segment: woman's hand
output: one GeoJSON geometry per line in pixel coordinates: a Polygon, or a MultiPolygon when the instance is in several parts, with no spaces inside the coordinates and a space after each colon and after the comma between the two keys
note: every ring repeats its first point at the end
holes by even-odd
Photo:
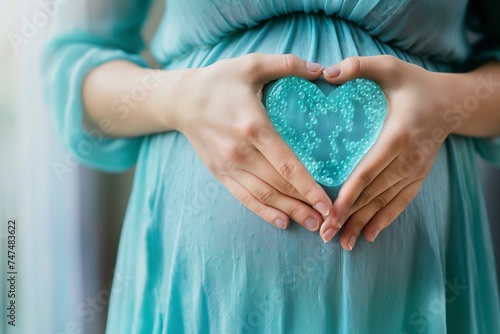
{"type": "Polygon", "coordinates": [[[336,65],[326,69],[324,73],[325,79],[333,84],[340,84],[358,77],[368,78],[378,83],[385,92],[388,103],[387,117],[382,130],[374,145],[358,164],[341,189],[333,207],[332,219],[322,225],[320,233],[325,242],[330,241],[343,225],[341,244],[347,250],[351,250],[363,228],[365,237],[369,241],[374,241],[380,231],[390,225],[413,200],[431,169],[441,145],[452,129],[453,121],[459,115],[454,115],[452,109],[453,104],[463,97],[457,96],[455,89],[457,83],[455,74],[434,73],[391,56],[350,57],[336,65]]]}
{"type": "Polygon", "coordinates": [[[289,224],[290,218],[312,231],[317,231],[321,224],[331,211],[332,203],[325,191],[317,184],[293,152],[275,130],[262,103],[262,89],[265,84],[273,80],[288,76],[298,76],[311,80],[319,78],[323,69],[321,65],[304,61],[292,55],[276,55],[252,54],[241,57],[220,61],[205,68],[188,70],[181,80],[176,81],[176,107],[174,128],[186,136],[201,159],[215,177],[240,201],[257,215],[279,228],[286,228],[289,224]]]}

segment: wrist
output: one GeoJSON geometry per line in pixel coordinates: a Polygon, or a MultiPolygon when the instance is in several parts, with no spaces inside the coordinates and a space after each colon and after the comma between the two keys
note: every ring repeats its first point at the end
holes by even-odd
{"type": "Polygon", "coordinates": [[[151,95],[146,104],[146,111],[163,130],[163,131],[176,130],[178,131],[181,127],[183,122],[183,116],[186,110],[186,103],[189,98],[189,91],[187,82],[192,75],[195,69],[183,69],[181,70],[148,70],[144,80],[154,83],[150,87],[150,91],[151,95]]]}
{"type": "Polygon", "coordinates": [[[497,64],[488,64],[474,71],[461,74],[449,74],[452,78],[449,85],[453,92],[450,104],[447,111],[447,119],[452,129],[452,133],[462,135],[476,137],[486,137],[495,136],[500,133],[500,128],[498,125],[500,121],[500,115],[498,106],[500,102],[498,93],[500,89],[500,66],[497,64]]]}
{"type": "Polygon", "coordinates": [[[441,108],[442,112],[442,120],[443,126],[448,134],[452,134],[467,135],[469,130],[471,119],[480,107],[480,100],[475,96],[477,82],[471,73],[445,73],[441,75],[443,79],[439,84],[443,87],[444,94],[443,98],[444,102],[441,108]]]}

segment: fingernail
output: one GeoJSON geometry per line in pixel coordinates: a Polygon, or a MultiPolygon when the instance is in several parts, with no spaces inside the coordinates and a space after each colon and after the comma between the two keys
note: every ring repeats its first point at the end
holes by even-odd
{"type": "Polygon", "coordinates": [[[333,228],[329,228],[331,229],[326,230],[322,237],[322,238],[324,242],[325,243],[329,242],[333,238],[336,233],[336,230],[333,228]]]}
{"type": "Polygon", "coordinates": [[[283,219],[279,218],[277,218],[274,222],[274,224],[277,228],[284,229],[286,228],[286,223],[283,219]]]}
{"type": "Polygon", "coordinates": [[[351,252],[356,242],[356,238],[355,236],[351,236],[348,243],[349,249],[351,252]]]}
{"type": "Polygon", "coordinates": [[[319,203],[317,203],[314,207],[316,210],[324,216],[328,216],[330,212],[329,211],[326,204],[325,204],[321,202],[319,203]]]}
{"type": "Polygon", "coordinates": [[[306,66],[309,71],[316,72],[320,71],[323,67],[322,65],[314,62],[307,62],[306,66]]]}
{"type": "Polygon", "coordinates": [[[341,72],[340,67],[337,65],[332,65],[324,70],[324,75],[325,75],[331,78],[334,78],[339,76],[341,72]]]}
{"type": "Polygon", "coordinates": [[[345,216],[342,216],[338,221],[338,227],[341,228],[344,224],[346,219],[345,216]]]}
{"type": "Polygon", "coordinates": [[[372,234],[372,242],[374,241],[380,232],[380,230],[376,229],[378,230],[374,230],[371,234],[372,234]]]}
{"type": "Polygon", "coordinates": [[[317,219],[313,218],[308,218],[305,222],[305,226],[310,230],[315,231],[319,226],[319,221],[317,219]]]}

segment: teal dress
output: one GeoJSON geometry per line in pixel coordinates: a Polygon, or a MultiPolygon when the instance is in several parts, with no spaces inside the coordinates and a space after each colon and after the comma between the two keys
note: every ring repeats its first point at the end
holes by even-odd
{"type": "MultiPolygon", "coordinates": [[[[82,128],[82,104],[80,93],[83,78],[91,69],[107,61],[122,59],[146,66],[139,54],[142,48],[141,27],[149,10],[146,0],[107,1],[89,0],[65,3],[64,25],[55,28],[56,36],[47,49],[44,64],[48,100],[52,109],[58,134],[73,155],[87,165],[106,171],[122,171],[136,165],[135,180],[122,232],[107,325],[107,333],[475,333],[500,333],[500,310],[491,239],[474,156],[478,153],[491,162],[500,163],[500,144],[498,139],[476,139],[452,135],[444,143],[429,175],[416,198],[393,224],[381,233],[374,244],[360,239],[352,252],[343,251],[337,238],[325,245],[317,233],[311,233],[294,223],[288,230],[280,230],[263,221],[241,204],[210,174],[184,136],[174,131],[131,139],[104,139],[97,127],[91,135],[82,128]]],[[[463,0],[322,0],[271,1],[267,0],[168,0],[163,18],[151,46],[153,54],[165,70],[207,66],[219,60],[254,52],[295,54],[305,59],[329,65],[351,56],[390,54],[433,71],[459,72],[466,62],[472,60],[478,64],[489,59],[500,59],[500,45],[493,45],[482,53],[475,53],[466,37],[467,1],[463,0]]]]}

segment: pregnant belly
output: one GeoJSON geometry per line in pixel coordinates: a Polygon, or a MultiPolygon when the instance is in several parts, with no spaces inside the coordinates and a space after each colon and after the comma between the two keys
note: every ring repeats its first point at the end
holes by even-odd
{"type": "MultiPolygon", "coordinates": [[[[147,157],[143,169],[148,171],[144,183],[154,190],[150,195],[152,225],[150,229],[156,236],[160,236],[161,240],[158,244],[168,256],[188,256],[176,253],[189,250],[189,256],[196,258],[204,263],[212,257],[221,261],[228,255],[233,261],[250,256],[251,261],[265,262],[273,258],[282,270],[295,265],[296,260],[303,257],[304,251],[317,249],[339,255],[343,253],[337,236],[331,243],[324,245],[318,233],[311,233],[293,222],[287,230],[279,230],[261,219],[243,205],[219,182],[210,173],[200,160],[186,137],[176,131],[151,137],[148,149],[144,153],[147,157]]],[[[374,246],[361,238],[356,248],[363,253],[380,247],[388,251],[396,244],[404,242],[403,248],[419,248],[411,242],[415,236],[429,235],[429,239],[444,238],[449,222],[450,204],[447,147],[443,147],[437,157],[434,167],[416,198],[405,211],[384,233],[385,237],[374,246]]]]}
{"type": "MultiPolygon", "coordinates": [[[[221,328],[233,332],[283,332],[297,324],[321,324],[327,321],[332,324],[316,332],[351,332],[345,318],[361,309],[366,315],[381,308],[396,319],[406,319],[423,303],[421,297],[436,299],[440,290],[428,289],[428,282],[441,282],[442,251],[450,221],[448,153],[445,146],[438,154],[435,165],[417,197],[402,215],[371,244],[360,237],[353,252],[344,252],[337,237],[325,245],[317,233],[311,233],[293,222],[287,230],[279,230],[262,220],[242,205],[209,173],[186,138],[177,131],[151,136],[144,140],[137,169],[133,198],[133,207],[122,238],[127,253],[122,262],[129,263],[129,254],[146,254],[139,263],[131,263],[133,269],[144,273],[147,292],[154,291],[163,316],[171,322],[184,316],[178,310],[187,310],[196,317],[209,314],[212,332],[220,332],[221,328]],[[241,331],[231,330],[227,323],[219,323],[223,317],[244,327],[241,331]],[[399,307],[402,299],[412,302],[415,307],[399,307]]],[[[346,22],[326,20],[320,17],[291,16],[270,22],[226,39],[211,48],[195,50],[181,59],[173,60],[166,68],[202,67],[219,60],[252,52],[293,53],[303,58],[327,65],[350,55],[364,55],[389,53],[413,62],[419,61],[376,41],[359,28],[346,22]],[[299,27],[297,20],[304,20],[299,27]]],[[[360,328],[370,328],[379,322],[382,327],[386,318],[358,319],[360,328]]],[[[365,132],[364,120],[352,120],[352,131],[365,132]]],[[[331,131],[331,125],[319,123],[318,133],[331,131]]],[[[437,64],[421,64],[436,70],[437,64]]],[[[147,304],[148,312],[154,307],[147,304]]]]}
{"type": "MultiPolygon", "coordinates": [[[[319,235],[311,233],[294,224],[288,231],[278,230],[263,221],[239,203],[218,181],[213,178],[202,163],[185,137],[181,134],[173,132],[152,137],[148,152],[148,169],[159,173],[151,173],[149,182],[156,185],[157,192],[155,196],[153,214],[162,216],[158,222],[164,242],[169,245],[186,244],[207,256],[212,251],[220,255],[229,249],[240,249],[235,254],[261,253],[264,259],[270,252],[279,253],[291,261],[279,261],[280,266],[292,265],[304,249],[317,247],[321,241],[319,235]],[[291,246],[284,254],[283,248],[291,246]]],[[[441,65],[432,63],[424,63],[419,59],[379,42],[362,29],[346,21],[336,20],[319,15],[297,14],[271,20],[253,29],[246,30],[222,40],[212,47],[194,50],[183,57],[171,61],[165,68],[169,69],[207,66],[219,60],[242,55],[252,52],[277,53],[291,53],[308,60],[319,62],[326,66],[352,55],[367,55],[390,54],[433,70],[451,70],[441,65]]],[[[448,208],[442,205],[443,189],[448,189],[447,159],[445,152],[440,152],[434,169],[429,178],[433,180],[424,184],[422,192],[428,197],[420,200],[421,194],[399,220],[405,220],[406,224],[395,224],[401,227],[393,229],[394,237],[401,233],[415,233],[407,229],[427,229],[427,225],[445,220],[448,208]],[[432,200],[437,192],[432,190],[440,189],[441,195],[432,200]]],[[[366,127],[368,116],[352,119],[351,127],[353,132],[364,134],[368,131],[366,127]]],[[[318,122],[315,132],[324,134],[333,131],[331,123],[318,122]]],[[[307,126],[297,112],[296,126],[307,126]]],[[[328,245],[340,253],[341,249],[336,249],[338,241],[328,245]]],[[[334,197],[335,191],[329,193],[334,197]]]]}
{"type": "MultiPolygon", "coordinates": [[[[390,54],[434,71],[452,71],[451,67],[429,61],[394,48],[376,39],[361,27],[342,19],[318,14],[297,13],[271,19],[254,28],[241,31],[222,39],[213,46],[194,49],[182,57],[171,60],[164,68],[169,69],[192,67],[204,67],[222,59],[231,58],[255,52],[281,54],[290,53],[307,60],[317,62],[326,66],[340,61],[349,56],[364,56],[390,54]]],[[[289,103],[284,109],[286,113],[282,135],[287,141],[318,182],[325,186],[331,196],[336,196],[342,184],[360,159],[372,145],[380,130],[385,113],[384,106],[370,106],[370,104],[381,104],[380,99],[358,103],[366,96],[352,103],[353,94],[346,89],[338,97],[338,101],[330,101],[338,111],[311,117],[316,110],[317,100],[311,108],[306,102],[301,106],[297,96],[288,95],[288,100],[282,96],[276,96],[272,103],[276,104],[289,103]],[[287,127],[296,133],[286,132],[287,127]],[[370,108],[368,112],[364,107],[370,108]]],[[[317,82],[321,91],[326,95],[334,94],[336,87],[324,82],[317,82]]],[[[272,104],[266,107],[271,114],[274,110],[272,104]]],[[[313,98],[325,98],[320,93],[313,98]]]]}
{"type": "MultiPolygon", "coordinates": [[[[360,237],[353,252],[347,252],[341,248],[338,236],[325,245],[317,233],[310,232],[293,222],[287,230],[280,230],[265,222],[243,206],[209,173],[197,156],[187,139],[181,133],[173,132],[152,137],[144,151],[145,163],[137,168],[148,172],[138,174],[145,177],[144,183],[155,189],[149,200],[151,220],[146,228],[147,252],[153,261],[149,264],[159,293],[172,309],[188,308],[195,314],[223,314],[239,323],[260,329],[286,315],[288,324],[307,323],[312,312],[302,312],[301,309],[314,310],[313,315],[318,322],[328,318],[337,325],[340,318],[331,319],[347,312],[350,303],[376,309],[395,306],[393,312],[402,312],[393,301],[404,296],[418,304],[418,296],[434,296],[425,284],[429,279],[411,273],[433,273],[431,281],[440,279],[442,260],[441,247],[435,247],[445,243],[449,221],[447,152],[443,150],[438,155],[435,166],[416,199],[401,216],[371,244],[360,237]],[[288,309],[284,314],[283,305],[300,305],[301,307],[288,309]],[[382,293],[378,298],[373,297],[374,290],[382,293]],[[259,322],[254,319],[255,313],[259,315],[259,322]]],[[[405,320],[410,314],[399,316],[405,320]]],[[[216,324],[218,329],[225,324],[216,324]]]]}

